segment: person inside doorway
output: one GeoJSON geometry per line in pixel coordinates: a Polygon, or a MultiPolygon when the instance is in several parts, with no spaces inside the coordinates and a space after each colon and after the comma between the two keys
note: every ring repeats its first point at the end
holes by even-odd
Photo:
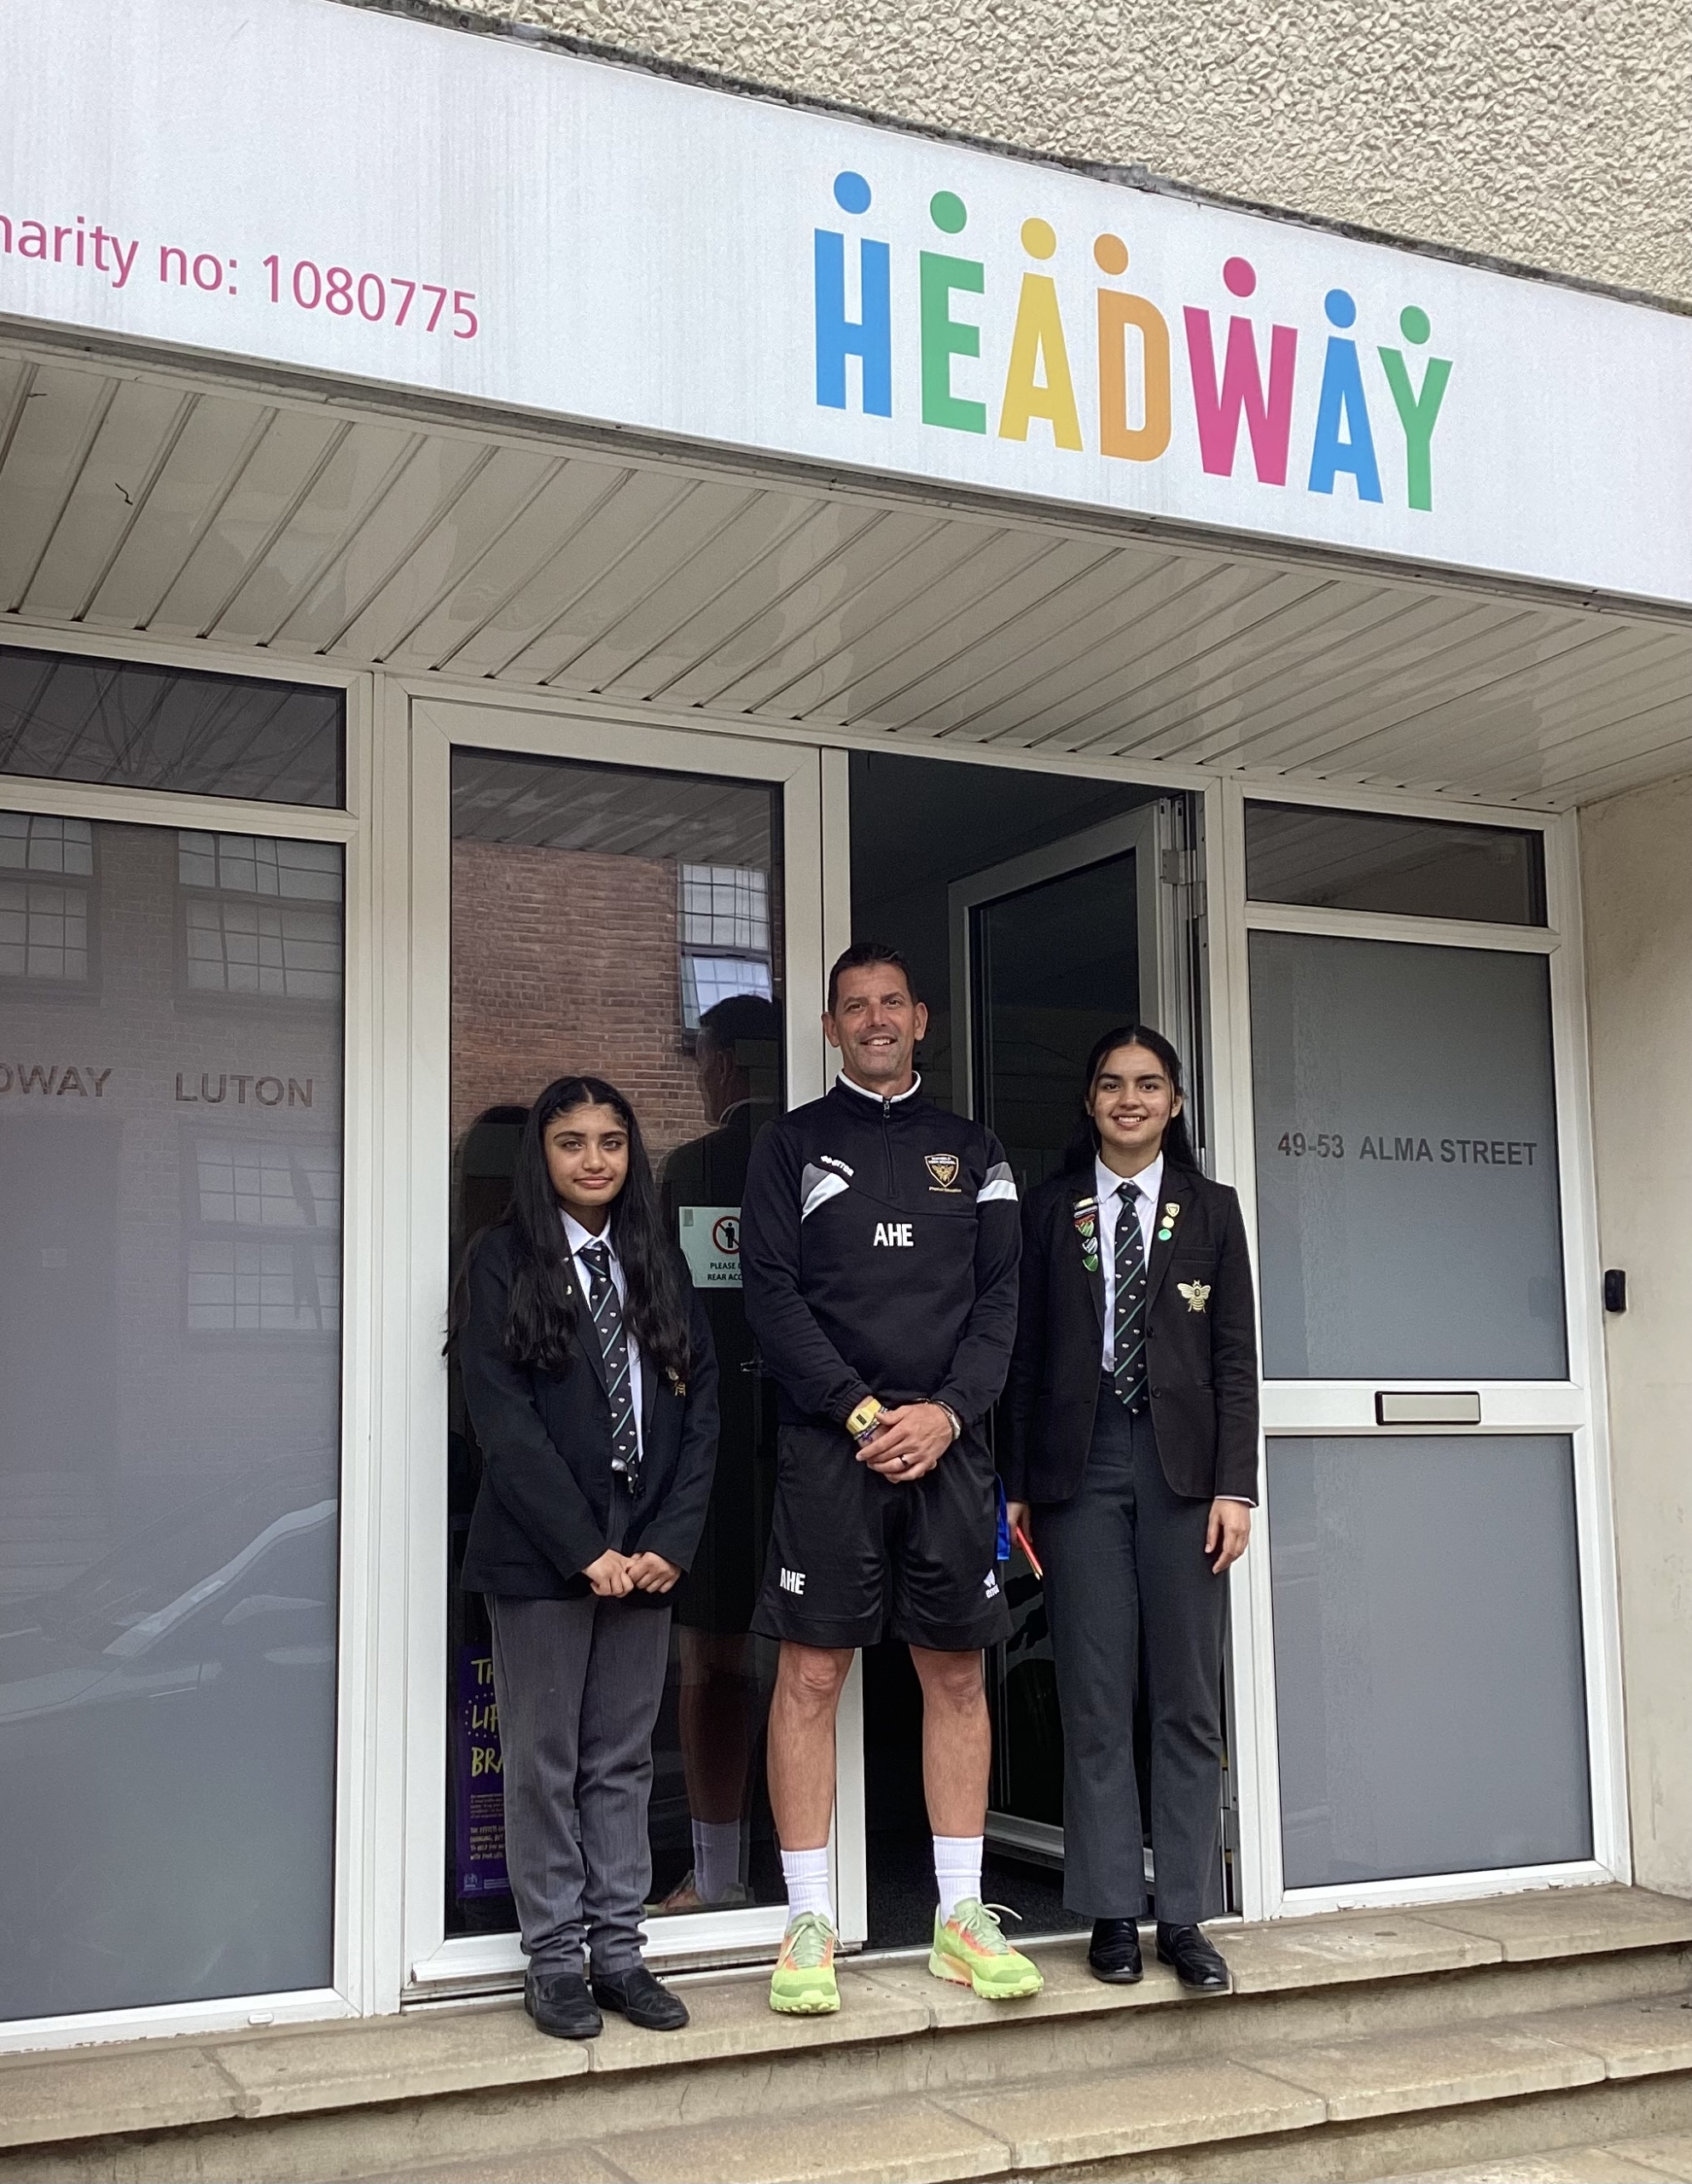
{"type": "Polygon", "coordinates": [[[833,1091],[771,1124],[753,1148],[743,1210],[741,1256],[748,1318],[782,1403],[771,1554],[753,1627],[782,1641],[769,1728],[769,1778],[790,1916],[769,1998],[776,2011],[813,2014],[839,2008],[828,1845],[834,1804],[835,1714],[854,1651],[889,1634],[907,1644],[923,1692],[923,1771],[939,1896],[928,1970],[992,1999],[1032,1995],[1044,1984],[1037,1967],[1009,1943],[980,1891],[991,1739],[981,1653],[1009,1629],[997,1565],[995,1481],[982,1424],[1003,1387],[1015,1333],[1018,1242],[1015,1185],[1001,1147],[989,1131],[923,1099],[913,1059],[927,1020],[898,950],[859,942],[832,967],[823,1027],[842,1066],[833,1091]]]}
{"type": "Polygon", "coordinates": [[[672,1591],[692,1560],[706,1517],[718,1436],[717,1372],[707,1324],[679,1253],[665,1233],[658,1194],[633,1109],[622,1094],[598,1077],[575,1075],[550,1083],[532,1107],[519,1143],[509,1213],[473,1245],[455,1300],[453,1337],[485,1467],[467,1544],[462,1583],[487,1595],[503,1758],[507,1865],[527,1957],[525,2006],[542,2032],[576,2040],[597,2035],[607,2007],[650,2030],[677,2030],[689,2021],[686,2006],[645,1968],[640,1926],[651,1873],[648,1822],[654,1729],[667,1667],[672,1591]]]}
{"type": "Polygon", "coordinates": [[[1137,1922],[1148,1911],[1133,1721],[1143,1641],[1150,1713],[1150,1798],[1159,1957],[1195,1991],[1224,1991],[1230,1974],[1201,1924],[1221,1909],[1222,1659],[1229,1567],[1246,1551],[1257,1490],[1259,1390],[1253,1280],[1236,1194],[1199,1172],[1184,1118],[1180,1065],[1173,1047],[1155,1031],[1137,1024],[1108,1031],[1095,1046],[1085,1072],[1083,1116],[1064,1170],[1032,1190],[1024,1210],[1019,1324],[999,1449],[1010,1514],[1042,1560],[1065,1748],[1063,1806],[1066,1905],[1094,1920],[1088,1963],[1102,1981],[1132,1984],[1143,1974],[1137,1922]]]}
{"type": "MultiPolygon", "coordinates": [[[[697,1294],[711,1327],[719,1373],[720,1434],[710,1507],[696,1556],[675,1602],[681,1677],[678,1726],[693,1841],[693,1867],[654,1909],[674,1913],[746,1904],[753,1760],[762,1725],[751,1627],[770,1534],[770,1499],[774,1472],[774,1402],[754,1371],[754,1353],[735,1253],[715,1241],[694,1272],[697,1294]]],[[[745,993],[722,999],[701,1014],[694,1063],[710,1131],[672,1151],[664,1169],[663,1195],[671,1237],[693,1231],[726,1239],[740,1217],[753,1141],[776,1112],[781,1017],[775,1002],[745,993]]]]}

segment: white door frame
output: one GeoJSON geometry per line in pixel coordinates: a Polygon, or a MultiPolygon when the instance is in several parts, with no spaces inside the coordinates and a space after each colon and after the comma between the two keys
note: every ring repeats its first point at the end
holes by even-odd
{"type": "MultiPolygon", "coordinates": [[[[1566,1433],[1573,1442],[1593,1834],[1591,1860],[1317,1888],[1288,1889],[1283,1883],[1269,1550],[1271,1512],[1259,1508],[1251,1553],[1231,1572],[1242,1902],[1247,1918],[1490,1895],[1548,1885],[1631,1879],[1618,1612],[1602,1325],[1596,1302],[1597,1243],[1575,820],[1567,816],[1288,784],[1231,781],[1212,787],[1206,799],[1212,885],[1210,931],[1218,1172],[1238,1188],[1255,1262],[1258,1240],[1247,959],[1248,933],[1259,929],[1535,953],[1549,958],[1569,1369],[1564,1382],[1479,1382],[1485,1424],[1478,1428],[1380,1428],[1374,1420],[1375,1381],[1266,1381],[1262,1390],[1265,1434],[1391,1436],[1394,1432],[1566,1433]],[[1248,901],[1245,871],[1245,806],[1248,799],[1535,831],[1544,838],[1548,923],[1541,928],[1315,909],[1248,901]]],[[[1404,1389],[1450,1387],[1446,1380],[1394,1380],[1404,1389]]]]}
{"type": "Polygon", "coordinates": [[[83,629],[6,625],[3,640],[9,648],[341,691],[346,698],[345,804],[336,807],[298,805],[9,775],[0,775],[0,808],[130,825],[334,842],[345,849],[343,956],[341,1451],[337,1636],[332,1984],[326,1987],[9,2020],[0,2025],[0,2053],[340,2018],[380,2007],[381,1966],[370,1946],[373,1912],[382,1883],[374,1845],[372,1743],[377,1716],[372,1669],[375,1602],[369,1581],[377,1484],[372,1459],[375,1286],[360,1272],[373,1259],[378,1206],[369,1122],[378,1063],[372,1029],[376,977],[371,822],[375,756],[375,678],[368,672],[83,629]]]}
{"type": "MultiPolygon", "coordinates": [[[[450,1141],[451,749],[457,746],[767,782],[782,789],[788,1095],[794,1104],[823,1091],[822,987],[825,877],[822,851],[822,755],[817,746],[606,721],[590,706],[549,697],[532,703],[503,693],[483,700],[409,687],[410,870],[407,1005],[410,1091],[406,1127],[390,1112],[390,1139],[402,1140],[408,1235],[390,1299],[404,1326],[389,1353],[394,1417],[404,1427],[386,1437],[390,1459],[404,1448],[406,1556],[403,1988],[411,1997],[511,1981],[525,1964],[515,1933],[447,1937],[442,1891],[446,1827],[446,1374],[440,1350],[449,1281],[450,1141]]],[[[650,1928],[648,1960],[672,1967],[775,1951],[785,1927],[785,1907],[778,1904],[668,1918],[650,1928]]],[[[842,1710],[841,1744],[855,1739],[857,1711],[842,1710]]],[[[863,1869],[861,1842],[842,1864],[863,1869]]]]}

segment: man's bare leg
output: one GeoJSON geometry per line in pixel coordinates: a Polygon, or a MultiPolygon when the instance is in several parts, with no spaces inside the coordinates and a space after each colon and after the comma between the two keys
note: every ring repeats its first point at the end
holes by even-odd
{"type": "Polygon", "coordinates": [[[935,1651],[912,1645],[909,1650],[923,1692],[923,1779],[931,1828],[937,1837],[975,1838],[984,1834],[991,1754],[991,1722],[986,1699],[982,1653],[935,1651]]]}
{"type": "Polygon", "coordinates": [[[850,1649],[822,1649],[783,1641],[770,1708],[768,1733],[768,1782],[772,1811],[781,1846],[789,1853],[826,1847],[835,1801],[835,1722],[840,1697],[854,1656],[850,1649]]]}
{"type": "Polygon", "coordinates": [[[789,1917],[782,1949],[771,1979],[770,2006],[781,2013],[831,2013],[840,2007],[833,1961],[835,1931],[827,1846],[834,1800],[835,1722],[840,1695],[852,1661],[851,1649],[822,1649],[784,1641],[782,1647],[768,1727],[768,1776],[771,1805],[778,1834],[789,1917]]]}

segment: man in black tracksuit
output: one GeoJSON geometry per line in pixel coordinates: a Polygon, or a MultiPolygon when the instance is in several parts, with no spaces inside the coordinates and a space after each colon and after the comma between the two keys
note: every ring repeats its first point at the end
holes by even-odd
{"type": "Polygon", "coordinates": [[[829,1095],[773,1123],[754,1145],[742,1207],[741,1261],[747,1317],[782,1405],[771,1551],[753,1629],[783,1642],[770,1723],[770,1786],[788,1891],[791,1923],[770,1992],[773,2007],[806,2013],[836,2008],[827,1847],[833,1805],[834,1713],[854,1649],[890,1635],[908,1642],[924,1691],[924,1768],[940,1898],[930,1970],[992,1997],[1036,1991],[1040,1975],[1006,1943],[979,1897],[991,1742],[980,1652],[1009,1631],[997,1560],[996,1486],[982,1424],[1003,1385],[1015,1332],[1020,1237],[1016,1184],[991,1133],[924,1100],[911,1060],[927,1020],[897,951],[860,943],[832,970],[824,1030],[842,1056],[842,1075],[829,1095]]]}

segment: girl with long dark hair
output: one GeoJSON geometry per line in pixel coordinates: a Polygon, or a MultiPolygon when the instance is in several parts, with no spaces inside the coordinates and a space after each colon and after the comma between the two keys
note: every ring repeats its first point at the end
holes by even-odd
{"type": "Polygon", "coordinates": [[[644,1968],[639,1931],[651,1876],[648,1829],[652,1739],[667,1664],[671,1592],[695,1555],[708,1504],[718,1434],[717,1372],[707,1321],[665,1224],[637,1119],[626,1097],[598,1077],[570,1076],[549,1083],[530,1110],[520,1141],[508,1217],[471,1242],[455,1292],[451,1334],[485,1468],[469,1530],[462,1583],[487,1595],[503,1754],[507,1863],[529,1961],[525,2005],[542,2031],[573,2039],[597,2034],[607,2007],[654,2030],[687,2023],[686,2007],[644,1968]]]}
{"type": "Polygon", "coordinates": [[[1065,1902],[1094,1920],[1088,1963],[1101,1980],[1129,1984],[1143,1976],[1137,1921],[1148,1911],[1134,1729],[1143,1664],[1149,1705],[1151,1832],[1155,1859],[1158,1954],[1192,1989],[1220,1991],[1230,1975],[1200,1923],[1220,1909],[1221,1676],[1229,1567],[1246,1548],[1257,1491],[1258,1387],[1253,1288],[1236,1195],[1202,1175],[1193,1155],[1178,1055],[1158,1031],[1134,1023],[1106,1032],[1088,1058],[1079,1124],[1062,1173],[1036,1188],[1025,1204],[1018,1331],[1005,1403],[999,1461],[1012,1519],[1041,1559],[1064,1734],[1065,1902]]]}

